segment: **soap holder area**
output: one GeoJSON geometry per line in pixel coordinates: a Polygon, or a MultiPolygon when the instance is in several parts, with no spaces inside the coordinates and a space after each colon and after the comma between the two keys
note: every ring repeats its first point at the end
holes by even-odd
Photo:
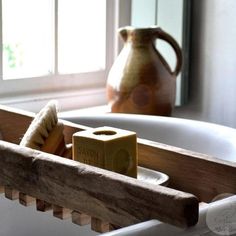
{"type": "MultiPolygon", "coordinates": [[[[0,194],[4,192],[7,199],[19,201],[20,205],[29,206],[35,205],[35,210],[43,212],[52,211],[52,215],[62,220],[67,219],[78,225],[82,226],[90,224],[91,230],[102,233],[154,219],[173,226],[186,229],[195,225],[199,222],[200,210],[218,196],[227,193],[236,194],[236,166],[235,162],[228,161],[204,154],[173,146],[149,140],[137,138],[137,155],[138,171],[134,171],[138,179],[125,176],[118,172],[123,165],[117,165],[117,173],[70,160],[71,152],[72,135],[81,131],[91,130],[94,128],[61,120],[64,126],[63,133],[66,145],[70,145],[69,155],[52,155],[46,152],[32,150],[18,144],[22,137],[34,118],[34,114],[6,107],[0,106],[0,131],[4,141],[0,141],[0,194]]],[[[111,138],[116,133],[95,131],[95,135],[100,139],[111,138]]],[[[122,159],[118,154],[116,161],[120,164],[127,160],[129,169],[129,155],[125,155],[122,159]]],[[[120,147],[115,146],[112,153],[119,154],[120,147]]],[[[109,162],[111,167],[117,163],[109,162]]],[[[27,216],[32,216],[26,211],[27,216]]],[[[11,225],[13,225],[11,220],[8,216],[11,225]]],[[[137,167],[136,162],[131,160],[137,167]]]]}
{"type": "Polygon", "coordinates": [[[161,172],[152,170],[150,169],[139,166],[138,167],[138,174],[137,179],[141,181],[149,183],[158,185],[167,186],[169,181],[169,176],[161,172]]]}

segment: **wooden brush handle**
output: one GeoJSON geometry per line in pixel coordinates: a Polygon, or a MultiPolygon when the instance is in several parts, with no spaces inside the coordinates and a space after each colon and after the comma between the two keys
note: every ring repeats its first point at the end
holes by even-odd
{"type": "Polygon", "coordinates": [[[64,139],[64,137],[63,133],[64,127],[63,123],[59,122],[57,124],[52,130],[49,134],[49,135],[45,141],[44,145],[42,146],[41,151],[42,151],[53,154],[59,155],[63,153],[66,147],[64,139]]]}

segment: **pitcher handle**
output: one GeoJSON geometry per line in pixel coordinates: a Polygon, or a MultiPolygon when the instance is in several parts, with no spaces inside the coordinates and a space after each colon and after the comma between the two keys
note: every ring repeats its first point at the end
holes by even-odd
{"type": "Polygon", "coordinates": [[[155,33],[156,38],[159,38],[169,43],[175,52],[176,56],[176,65],[174,71],[171,73],[176,76],[179,74],[179,73],[181,69],[182,65],[182,60],[183,62],[182,56],[182,52],[178,44],[174,38],[170,35],[164,31],[160,28],[157,28],[156,35],[155,33]]]}

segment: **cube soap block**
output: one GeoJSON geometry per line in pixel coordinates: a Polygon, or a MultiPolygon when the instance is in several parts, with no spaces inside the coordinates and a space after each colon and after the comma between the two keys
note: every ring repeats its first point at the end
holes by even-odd
{"type": "Polygon", "coordinates": [[[73,135],[73,159],[80,162],[126,175],[132,177],[137,177],[137,137],[135,132],[125,130],[116,128],[108,127],[101,127],[78,132],[73,135]]]}

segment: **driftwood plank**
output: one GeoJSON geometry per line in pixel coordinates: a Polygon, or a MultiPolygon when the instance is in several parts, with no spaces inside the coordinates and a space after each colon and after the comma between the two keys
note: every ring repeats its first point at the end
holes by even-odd
{"type": "MultiPolygon", "coordinates": [[[[36,114],[22,110],[0,105],[0,125],[1,139],[13,143],[19,144],[21,139],[28,128],[33,119],[36,114]]],[[[71,153],[71,148],[72,136],[75,132],[89,128],[84,126],[74,124],[70,122],[63,121],[64,127],[64,132],[65,141],[68,145],[63,154],[66,158],[71,158],[72,154],[71,153]]],[[[40,211],[47,211],[52,209],[51,204],[38,200],[36,203],[36,209],[40,211]]],[[[19,199],[20,203],[26,206],[31,205],[34,201],[32,197],[20,194],[19,199]]],[[[11,198],[17,198],[18,192],[17,193],[12,189],[7,189],[6,197],[11,198]]],[[[3,191],[0,189],[0,193],[3,191]]],[[[1,181],[0,184],[2,186],[1,181]]]]}
{"type": "Polygon", "coordinates": [[[202,202],[211,202],[213,198],[222,193],[236,193],[236,163],[226,161],[202,154],[171,146],[159,143],[141,139],[139,139],[138,142],[139,164],[145,167],[166,173],[170,178],[169,187],[192,193],[198,197],[202,202]]]}
{"type": "MultiPolygon", "coordinates": [[[[217,195],[223,193],[236,193],[236,166],[231,162],[222,161],[210,156],[193,152],[175,147],[145,140],[139,138],[138,143],[138,165],[166,173],[170,176],[170,187],[194,194],[202,201],[209,202],[217,195]]],[[[19,142],[20,137],[22,137],[29,124],[34,116],[34,114],[17,109],[13,109],[8,107],[0,106],[0,129],[4,140],[15,143],[19,142]]],[[[64,121],[63,122],[65,126],[64,132],[66,140],[66,143],[71,143],[72,134],[78,131],[88,129],[89,127],[79,125],[64,121]]],[[[0,179],[0,185],[2,185],[0,179]]]]}
{"type": "Polygon", "coordinates": [[[73,161],[6,142],[0,140],[0,181],[4,184],[36,198],[42,199],[48,202],[52,202],[57,205],[83,212],[86,214],[91,215],[106,222],[122,227],[152,219],[157,219],[177,226],[184,227],[196,224],[198,220],[198,200],[194,195],[160,186],[144,183],[135,179],[73,161]]]}

